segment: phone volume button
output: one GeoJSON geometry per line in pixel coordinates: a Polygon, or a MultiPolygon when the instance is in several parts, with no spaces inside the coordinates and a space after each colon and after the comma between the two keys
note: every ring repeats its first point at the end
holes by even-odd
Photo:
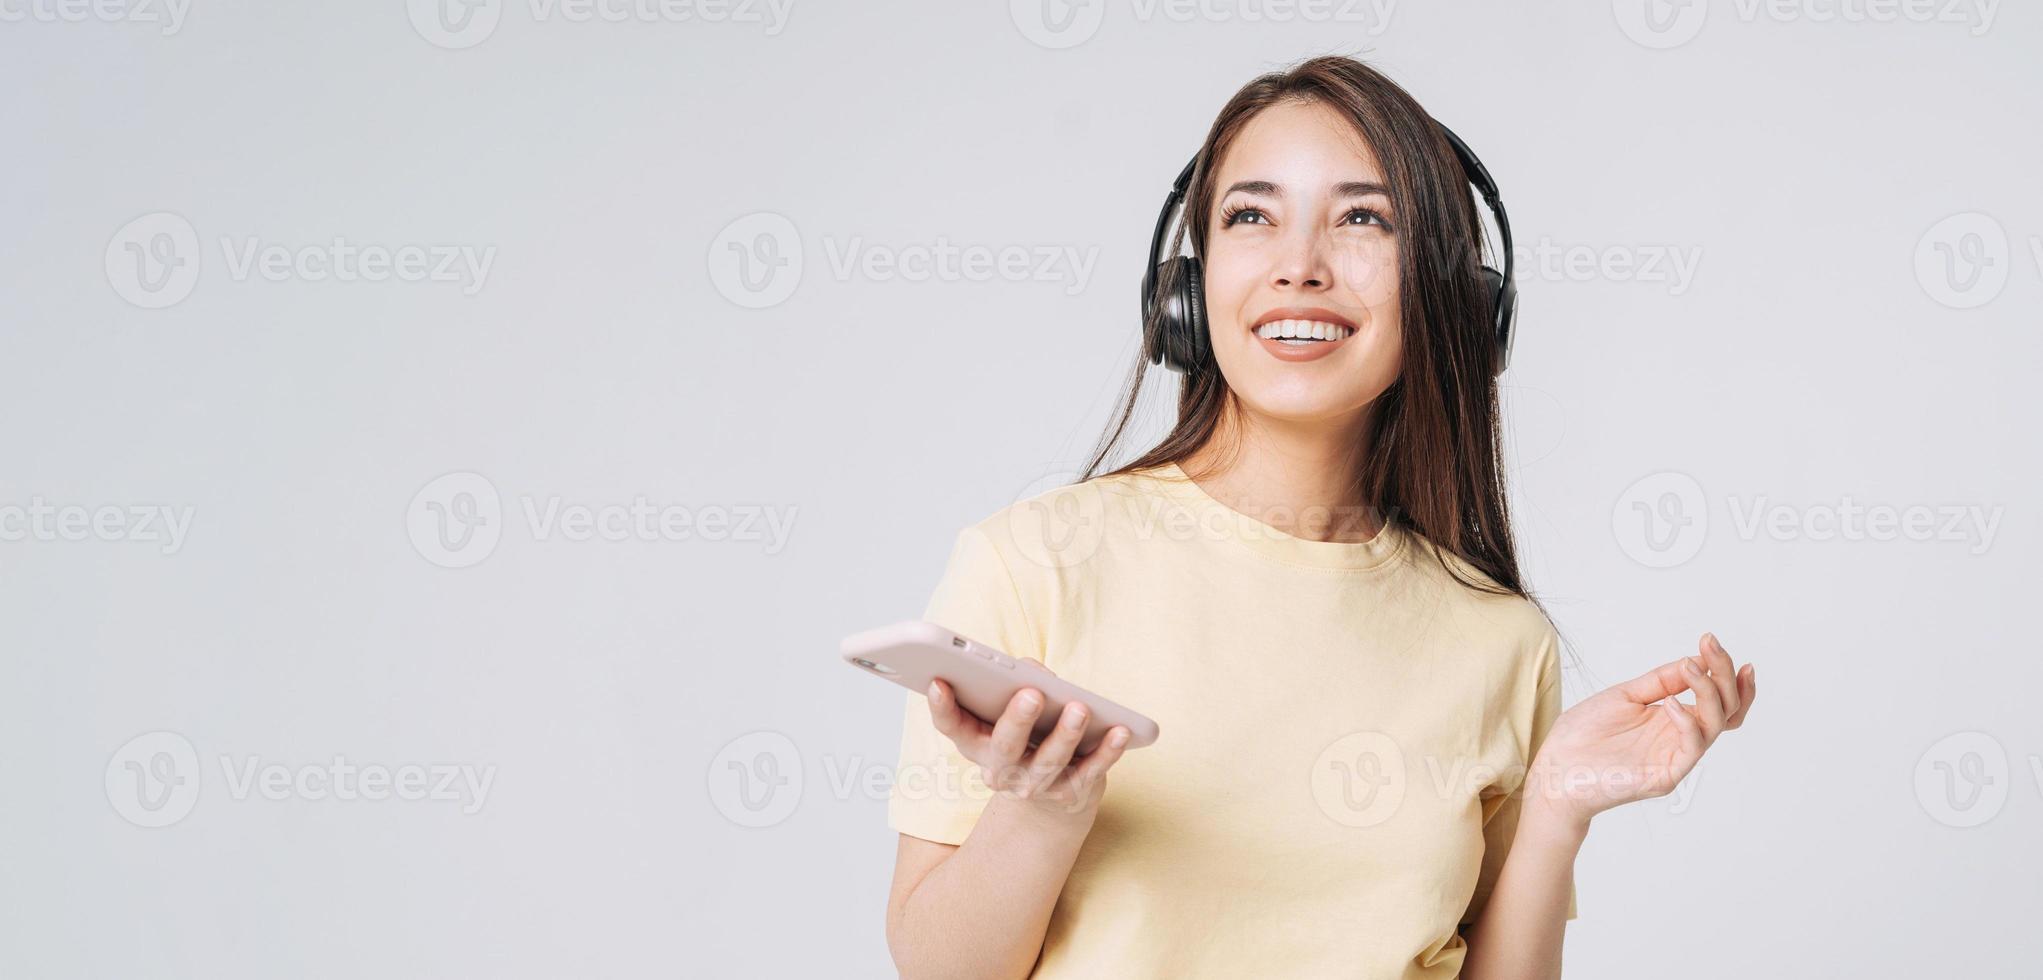
{"type": "Polygon", "coordinates": [[[998,665],[1004,668],[1013,669],[1016,665],[1016,661],[1011,658],[1004,655],[994,655],[991,659],[998,665]]]}

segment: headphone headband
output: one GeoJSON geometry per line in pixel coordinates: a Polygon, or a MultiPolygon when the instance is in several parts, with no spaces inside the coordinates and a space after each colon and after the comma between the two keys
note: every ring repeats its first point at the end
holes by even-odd
{"type": "Polygon", "coordinates": [[[1145,266],[1143,285],[1143,307],[1145,324],[1152,316],[1152,302],[1164,240],[1169,229],[1169,220],[1173,212],[1183,201],[1199,160],[1196,154],[1185,166],[1174,182],[1172,188],[1163,205],[1153,231],[1148,262],[1145,266]]]}
{"type": "Polygon", "coordinates": [[[1498,227],[1501,242],[1503,267],[1501,275],[1505,283],[1512,284],[1515,296],[1515,256],[1508,214],[1503,204],[1499,188],[1479,158],[1451,129],[1435,120],[1435,124],[1446,137],[1462,166],[1469,183],[1475,187],[1489,209],[1498,227]]]}

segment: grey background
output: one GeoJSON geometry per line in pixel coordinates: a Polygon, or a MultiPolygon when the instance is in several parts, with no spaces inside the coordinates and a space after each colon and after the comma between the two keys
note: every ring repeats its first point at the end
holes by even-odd
{"type": "Polygon", "coordinates": [[[1723,739],[1680,795],[1601,815],[1578,865],[1582,918],[1568,930],[1571,977],[2022,975],[2038,961],[2043,757],[2033,633],[2038,337],[2043,12],[2013,2],[1965,23],[1815,19],[1832,5],[1670,7],[1672,34],[1639,30],[1638,4],[1396,3],[1388,19],[1245,21],[1216,0],[1182,22],[1134,0],[1095,0],[1046,45],[1034,5],[794,3],[784,22],[578,21],[513,0],[479,44],[440,47],[396,3],[308,5],[198,2],[178,24],[39,18],[17,1],[0,27],[0,505],[191,509],[181,545],[59,530],[0,543],[0,972],[10,976],[892,976],[881,920],[894,843],[882,811],[902,698],[834,662],[841,634],[919,613],[955,531],[1080,463],[1135,351],[1134,290],[1155,205],[1226,95],[1255,73],[1328,50],[1369,57],[1475,145],[1504,188],[1522,244],[1640,258],[1670,250],[1699,259],[1685,284],[1622,271],[1523,271],[1521,337],[1505,389],[1524,567],[1580,656],[1569,700],[1683,654],[1713,628],[1766,688],[1747,729],[1723,739]],[[298,245],[355,243],[495,249],[482,284],[235,278],[218,242],[298,245]],[[354,764],[495,767],[486,802],[236,797],[221,765],[320,765],[339,754],[354,764]],[[679,509],[767,508],[794,521],[785,539],[541,540],[522,502],[600,507],[639,499],[679,509]],[[904,279],[832,271],[831,250],[938,242],[1090,252],[1090,281],[904,279]],[[1813,540],[1739,528],[1756,506],[1815,521],[1842,503],[1999,513],[1992,537],[1813,540]],[[164,210],[189,221],[202,255],[190,295],[159,310],[130,303],[105,257],[129,221],[164,210]],[[500,496],[499,541],[444,568],[416,529],[436,477],[472,471],[500,496]],[[804,263],[783,301],[736,286],[726,226],[762,211],[792,223],[804,263]],[[131,770],[170,763],[196,801],[169,827],[140,827],[131,770]],[[747,809],[734,761],[782,779],[767,811],[747,809]],[[193,747],[179,759],[123,747],[155,731],[193,747]],[[1689,521],[1645,540],[1637,503],[1689,521]]]}

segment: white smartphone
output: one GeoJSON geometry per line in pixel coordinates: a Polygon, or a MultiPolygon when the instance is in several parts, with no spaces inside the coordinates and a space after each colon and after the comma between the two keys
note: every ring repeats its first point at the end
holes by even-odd
{"type": "Polygon", "coordinates": [[[1158,724],[1141,714],[1062,679],[1029,661],[1016,659],[931,623],[912,620],[848,636],[841,642],[841,658],[857,668],[924,695],[933,679],[947,681],[962,707],[990,725],[997,720],[1016,693],[1028,686],[1042,692],[1046,702],[1030,736],[1032,746],[1051,733],[1066,704],[1076,700],[1090,709],[1089,724],[1074,754],[1080,756],[1093,750],[1113,726],[1126,727],[1131,735],[1127,749],[1153,744],[1159,733],[1158,724]]]}

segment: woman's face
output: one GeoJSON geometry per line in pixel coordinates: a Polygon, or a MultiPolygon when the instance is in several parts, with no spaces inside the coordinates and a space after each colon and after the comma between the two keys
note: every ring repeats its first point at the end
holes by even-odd
{"type": "Polygon", "coordinates": [[[1398,216],[1391,212],[1386,183],[1373,152],[1347,118],[1316,102],[1286,102],[1265,109],[1249,121],[1220,160],[1203,264],[1205,297],[1213,352],[1228,385],[1251,414],[1280,421],[1341,423],[1354,420],[1397,379],[1403,352],[1399,311],[1398,216]]]}

